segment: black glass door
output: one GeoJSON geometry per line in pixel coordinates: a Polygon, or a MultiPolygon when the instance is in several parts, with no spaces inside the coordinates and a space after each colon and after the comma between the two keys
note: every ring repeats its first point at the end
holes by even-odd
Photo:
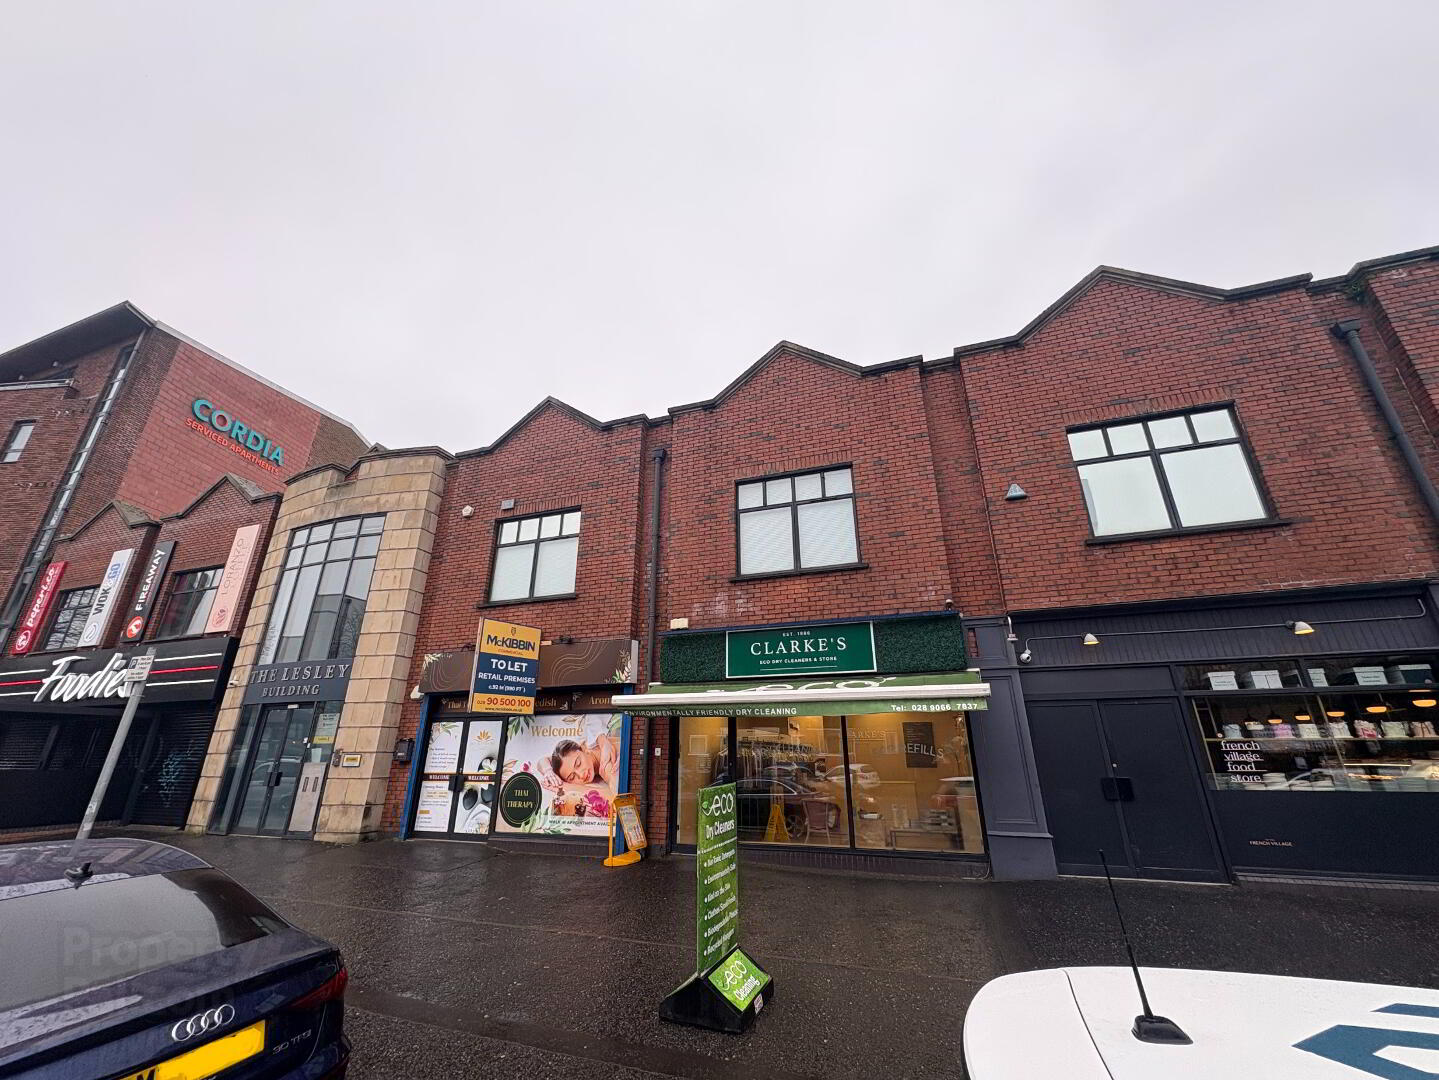
{"type": "Polygon", "coordinates": [[[309,741],[314,717],[314,706],[271,706],[264,709],[259,720],[259,729],[246,783],[242,804],[234,826],[235,831],[279,835],[286,833],[309,741]]]}

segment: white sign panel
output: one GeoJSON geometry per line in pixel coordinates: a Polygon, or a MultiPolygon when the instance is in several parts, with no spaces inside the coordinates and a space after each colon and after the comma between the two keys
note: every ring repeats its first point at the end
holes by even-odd
{"type": "Polygon", "coordinates": [[[99,644],[110,618],[134,552],[134,548],[115,551],[98,588],[78,644],[82,647],[91,647],[99,644]]]}

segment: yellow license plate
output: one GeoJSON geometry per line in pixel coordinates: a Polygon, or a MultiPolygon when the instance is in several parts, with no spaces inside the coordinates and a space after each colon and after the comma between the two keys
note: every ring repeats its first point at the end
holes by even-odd
{"type": "Polygon", "coordinates": [[[204,1080],[235,1064],[260,1054],[265,1046],[265,1020],[254,1024],[141,1071],[125,1076],[120,1080],[204,1080]]]}

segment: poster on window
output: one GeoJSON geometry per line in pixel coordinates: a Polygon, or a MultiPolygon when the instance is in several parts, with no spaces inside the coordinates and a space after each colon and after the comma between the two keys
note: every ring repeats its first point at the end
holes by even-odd
{"type": "Polygon", "coordinates": [[[518,716],[509,718],[495,831],[505,833],[602,837],[608,836],[610,805],[618,789],[622,761],[627,750],[622,713],[518,716]]]}
{"type": "Polygon", "coordinates": [[[447,832],[449,828],[449,821],[453,795],[450,789],[448,780],[435,780],[425,779],[420,784],[413,829],[417,832],[447,832]]]}

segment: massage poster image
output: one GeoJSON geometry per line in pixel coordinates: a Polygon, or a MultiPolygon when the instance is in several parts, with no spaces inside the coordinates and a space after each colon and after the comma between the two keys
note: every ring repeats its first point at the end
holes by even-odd
{"type": "Polygon", "coordinates": [[[609,829],[610,804],[617,791],[625,749],[623,713],[510,716],[501,783],[500,813],[494,822],[496,832],[606,837],[609,829]]]}

